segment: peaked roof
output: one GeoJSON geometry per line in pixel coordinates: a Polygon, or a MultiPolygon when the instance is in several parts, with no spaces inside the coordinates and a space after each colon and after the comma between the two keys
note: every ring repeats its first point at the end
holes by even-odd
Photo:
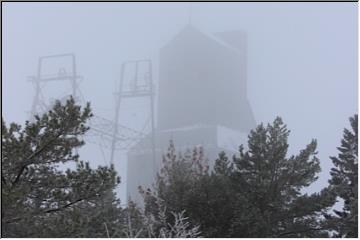
{"type": "MultiPolygon", "coordinates": [[[[213,34],[215,35],[207,34],[203,32],[193,25],[189,23],[178,33],[169,41],[162,47],[165,48],[171,45],[175,42],[179,42],[177,41],[183,42],[185,38],[186,39],[191,38],[189,39],[200,38],[207,39],[208,41],[212,41],[220,46],[225,47],[234,51],[238,52],[239,50],[238,45],[233,41],[228,41],[228,39],[226,39],[226,33],[228,32],[213,34]]],[[[236,32],[242,33],[239,31],[231,31],[231,33],[236,32]]]]}

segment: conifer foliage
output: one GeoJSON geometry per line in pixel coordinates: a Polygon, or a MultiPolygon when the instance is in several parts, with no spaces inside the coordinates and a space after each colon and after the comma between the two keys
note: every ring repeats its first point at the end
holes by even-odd
{"type": "MultiPolygon", "coordinates": [[[[327,237],[328,233],[322,228],[321,216],[327,212],[334,202],[334,196],[327,188],[318,193],[304,195],[303,190],[316,180],[320,169],[319,160],[316,156],[316,141],[312,140],[298,155],[287,156],[289,131],[280,118],[276,118],[274,122],[265,126],[261,124],[249,134],[247,150],[241,145],[238,154],[230,161],[224,152],[220,153],[213,169],[209,171],[207,162],[194,151],[192,157],[188,154],[176,154],[173,143],[171,143],[168,154],[164,156],[164,166],[158,178],[155,190],[163,200],[167,208],[173,211],[185,210],[192,224],[200,225],[200,229],[204,236],[209,237],[327,237]]],[[[153,205],[150,198],[145,198],[147,208],[151,210],[153,205]]]]}
{"type": "Polygon", "coordinates": [[[261,237],[306,237],[327,236],[320,226],[319,217],[332,206],[334,199],[328,189],[309,195],[302,191],[317,179],[317,175],[320,171],[319,160],[316,156],[316,140],[312,140],[298,155],[287,156],[289,131],[279,116],[273,123],[266,126],[260,124],[256,129],[251,131],[248,141],[248,150],[244,151],[244,146],[240,146],[240,153],[238,157],[234,157],[233,181],[235,181],[236,191],[238,200],[235,209],[236,213],[232,222],[231,233],[234,236],[261,237]]]}
{"type": "Polygon", "coordinates": [[[40,116],[35,116],[34,122],[26,122],[24,127],[13,123],[7,126],[2,118],[1,151],[2,237],[154,237],[158,238],[163,237],[301,237],[357,237],[358,149],[357,115],[350,118],[351,130],[345,129],[338,156],[330,158],[334,165],[330,173],[329,185],[317,193],[307,194],[308,187],[317,180],[320,170],[320,162],[317,156],[317,143],[314,139],[296,155],[288,155],[288,139],[290,132],[279,116],[272,124],[261,124],[249,133],[247,146],[240,145],[238,153],[229,158],[229,153],[221,152],[215,162],[205,158],[205,150],[201,145],[184,153],[176,152],[174,142],[170,141],[170,146],[163,158],[162,167],[153,188],[138,187],[143,196],[145,205],[142,209],[130,201],[125,209],[120,207],[120,201],[113,190],[120,183],[113,166],[92,168],[88,163],[80,160],[76,150],[86,143],[81,139],[88,129],[86,122],[92,115],[89,104],[82,109],[71,97],[64,105],[58,101],[50,111],[40,116]],[[331,208],[340,197],[344,203],[343,208],[332,213],[331,208]]]}
{"type": "MultiPolygon", "coordinates": [[[[100,236],[92,233],[89,227],[93,227],[91,222],[99,211],[105,211],[103,207],[104,198],[114,187],[119,181],[113,168],[101,167],[94,169],[90,168],[88,163],[80,161],[75,151],[85,143],[80,138],[89,128],[84,124],[92,116],[89,104],[82,110],[71,97],[64,105],[57,101],[52,110],[40,116],[35,116],[35,122],[26,122],[24,129],[19,125],[13,123],[8,127],[2,119],[2,155],[1,159],[2,205],[2,237],[73,237],[100,236]],[[63,171],[58,166],[75,162],[76,169],[63,171]]],[[[116,202],[111,201],[111,212],[115,212],[118,208],[116,202]]],[[[106,233],[102,229],[101,233],[106,233]]]]}
{"type": "Polygon", "coordinates": [[[327,215],[332,230],[337,231],[337,237],[352,237],[356,238],[358,235],[358,198],[357,200],[358,192],[358,116],[356,113],[350,120],[351,130],[344,128],[343,138],[341,141],[341,147],[338,147],[339,153],[337,157],[330,157],[335,167],[330,170],[331,178],[329,183],[337,197],[341,198],[344,202],[343,210],[334,210],[336,216],[327,215]]]}

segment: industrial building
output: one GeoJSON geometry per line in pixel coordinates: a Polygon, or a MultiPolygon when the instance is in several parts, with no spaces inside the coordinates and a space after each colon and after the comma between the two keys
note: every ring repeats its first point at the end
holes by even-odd
{"type": "Polygon", "coordinates": [[[128,198],[141,205],[142,199],[138,192],[138,186],[150,187],[155,180],[156,173],[161,167],[162,155],[166,152],[170,140],[174,141],[177,150],[182,151],[201,145],[204,149],[205,156],[212,165],[220,151],[232,153],[236,152],[239,145],[245,142],[249,131],[256,125],[252,110],[247,98],[246,47],[246,35],[239,31],[231,31],[209,35],[202,32],[189,23],[173,39],[160,49],[159,64],[158,99],[155,130],[139,142],[128,151],[127,192],[128,198]]]}

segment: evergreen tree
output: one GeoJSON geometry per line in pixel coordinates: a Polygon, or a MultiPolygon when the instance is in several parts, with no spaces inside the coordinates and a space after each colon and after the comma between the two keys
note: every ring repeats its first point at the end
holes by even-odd
{"type": "Polygon", "coordinates": [[[147,206],[151,205],[151,211],[148,209],[144,211],[135,207],[131,214],[129,216],[129,222],[126,233],[126,237],[136,237],[159,238],[191,238],[200,237],[201,232],[199,230],[199,226],[195,226],[189,222],[186,216],[185,210],[177,213],[175,212],[169,212],[162,199],[158,196],[156,192],[151,191],[150,189],[144,190],[140,187],[140,192],[147,201],[147,206]],[[135,228],[134,223],[136,223],[135,228]]]}
{"type": "Polygon", "coordinates": [[[336,216],[331,216],[327,215],[331,229],[336,231],[337,233],[336,237],[349,237],[358,238],[358,161],[358,116],[357,114],[350,118],[351,130],[344,129],[343,139],[341,141],[341,147],[338,147],[339,153],[337,157],[330,157],[335,167],[331,169],[330,173],[331,175],[329,182],[335,194],[344,201],[344,205],[342,211],[334,210],[336,216]]]}
{"type": "Polygon", "coordinates": [[[248,150],[244,152],[244,147],[240,145],[240,156],[234,158],[235,169],[233,176],[236,183],[238,203],[236,207],[236,214],[231,228],[232,236],[243,237],[306,237],[327,236],[327,231],[323,231],[319,217],[334,203],[334,198],[327,189],[310,195],[301,192],[317,179],[317,174],[320,170],[319,160],[316,156],[316,141],[312,140],[297,156],[286,157],[288,149],[288,137],[290,132],[278,116],[272,125],[268,124],[266,128],[262,123],[256,129],[251,131],[248,141],[248,150]]]}
{"type": "Polygon", "coordinates": [[[108,223],[107,218],[114,224],[117,220],[111,213],[115,213],[120,210],[112,191],[119,181],[113,168],[101,167],[92,170],[88,164],[78,160],[80,159],[75,150],[84,144],[80,137],[89,129],[84,123],[92,116],[89,104],[82,110],[80,106],[76,105],[72,97],[63,106],[58,100],[54,105],[53,109],[41,116],[35,116],[35,122],[26,122],[23,130],[20,125],[12,123],[8,128],[2,118],[2,155],[1,159],[2,205],[2,237],[106,237],[106,230],[103,223],[108,223]],[[63,171],[60,167],[64,168],[69,163],[76,163],[76,169],[63,171]]]}
{"type": "MultiPolygon", "coordinates": [[[[172,211],[178,212],[185,210],[190,222],[196,225],[200,225],[200,230],[205,237],[327,237],[329,233],[324,229],[321,217],[333,204],[335,200],[334,196],[329,189],[323,189],[320,193],[308,194],[303,193],[306,188],[317,179],[317,175],[320,171],[320,165],[316,155],[316,141],[312,140],[310,144],[296,156],[287,157],[289,132],[280,118],[276,118],[273,124],[266,127],[262,124],[250,133],[248,141],[248,150],[244,151],[244,146],[240,146],[240,154],[229,160],[224,152],[220,153],[212,171],[208,169],[207,164],[202,158],[203,154],[201,149],[200,155],[195,148],[193,154],[176,154],[174,144],[170,144],[168,154],[164,156],[164,165],[158,177],[155,189],[156,194],[162,198],[166,207],[172,211]]],[[[145,199],[146,209],[151,210],[155,203],[149,197],[145,199]]]]}
{"type": "Polygon", "coordinates": [[[181,213],[185,210],[186,215],[189,217],[189,224],[198,226],[205,223],[205,226],[201,226],[200,230],[203,236],[206,237],[213,235],[214,230],[213,227],[216,223],[213,214],[214,208],[209,207],[208,201],[210,192],[215,193],[220,189],[210,187],[208,180],[210,179],[208,163],[204,158],[202,147],[194,148],[192,152],[189,150],[184,154],[176,153],[174,144],[171,140],[167,154],[163,156],[163,165],[157,177],[154,190],[148,189],[141,191],[145,202],[145,213],[155,216],[159,216],[160,208],[157,199],[161,199],[162,204],[166,209],[166,218],[169,224],[174,224],[175,220],[173,213],[181,213]],[[207,225],[210,220],[212,223],[207,225]]]}

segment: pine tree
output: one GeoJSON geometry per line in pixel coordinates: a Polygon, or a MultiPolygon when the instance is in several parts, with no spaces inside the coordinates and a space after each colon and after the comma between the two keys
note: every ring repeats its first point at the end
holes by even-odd
{"type": "Polygon", "coordinates": [[[240,145],[240,156],[234,158],[235,168],[234,179],[237,184],[237,193],[238,203],[236,207],[236,214],[231,228],[232,236],[241,237],[305,237],[328,236],[322,228],[319,218],[333,203],[334,199],[327,189],[310,195],[301,192],[317,179],[317,175],[320,171],[319,160],[316,156],[316,141],[312,140],[297,156],[286,157],[288,149],[288,137],[290,132],[278,116],[272,125],[268,124],[266,128],[262,123],[256,129],[251,131],[248,141],[248,150],[244,152],[244,147],[240,145]]]}
{"type": "MultiPolygon", "coordinates": [[[[151,191],[151,189],[144,190],[140,186],[140,192],[143,196],[147,204],[147,208],[151,205],[151,212],[148,208],[144,211],[137,209],[141,217],[141,221],[140,229],[138,226],[133,234],[126,234],[127,236],[132,237],[162,238],[191,238],[200,237],[201,232],[199,230],[199,226],[195,226],[188,221],[189,217],[186,217],[186,211],[184,210],[180,212],[169,212],[166,205],[165,206],[164,200],[159,197],[157,192],[151,191]]],[[[128,228],[128,233],[133,232],[129,229],[134,229],[134,227],[129,227],[134,225],[131,223],[128,228]]],[[[140,218],[138,216],[135,220],[140,218]]]]}
{"type": "MultiPolygon", "coordinates": [[[[320,171],[319,160],[316,156],[316,141],[312,140],[298,155],[287,157],[289,131],[279,117],[273,123],[265,126],[261,124],[250,133],[248,141],[248,151],[241,145],[238,155],[229,160],[224,152],[220,153],[213,169],[208,169],[207,165],[202,159],[203,153],[199,154],[195,151],[191,154],[176,154],[174,144],[171,143],[168,154],[164,156],[164,165],[160,173],[154,190],[164,201],[165,206],[171,211],[179,212],[185,210],[190,222],[200,227],[203,237],[328,237],[328,232],[324,229],[321,217],[334,203],[335,197],[327,187],[318,193],[310,194],[303,193],[306,188],[317,179],[317,175],[320,171]]],[[[154,201],[150,194],[145,200],[146,210],[154,209],[154,201]]]]}
{"type": "MultiPolygon", "coordinates": [[[[177,215],[185,211],[191,225],[202,225],[200,219],[209,220],[209,214],[212,214],[207,205],[204,204],[207,190],[216,191],[215,189],[210,189],[207,181],[209,178],[208,166],[207,162],[204,158],[202,147],[193,148],[193,151],[187,150],[184,155],[176,152],[174,143],[171,140],[168,152],[163,157],[163,166],[158,174],[154,189],[140,189],[145,201],[145,213],[148,215],[159,216],[159,205],[157,200],[161,199],[162,204],[166,209],[166,218],[169,224],[175,224],[175,217],[173,213],[177,215]]],[[[200,226],[202,229],[200,230],[205,237],[211,235],[212,229],[200,226]]]]}
{"type": "Polygon", "coordinates": [[[335,194],[344,201],[344,205],[342,211],[334,210],[336,216],[327,216],[332,229],[337,232],[337,237],[350,237],[357,238],[358,234],[358,198],[357,200],[358,192],[358,116],[357,114],[350,118],[351,130],[344,129],[343,139],[341,141],[341,147],[338,147],[339,153],[337,157],[330,157],[335,167],[331,169],[330,173],[331,175],[329,182],[335,194]]]}
{"type": "MultiPolygon", "coordinates": [[[[2,204],[2,237],[73,237],[88,236],[97,237],[101,235],[95,235],[90,231],[96,231],[105,233],[101,236],[106,237],[105,229],[102,222],[97,226],[94,221],[106,221],[100,217],[94,218],[99,211],[116,212],[119,206],[114,200],[114,196],[110,196],[111,204],[105,204],[105,195],[112,191],[119,181],[113,168],[103,167],[91,169],[88,164],[79,160],[76,150],[84,144],[80,137],[89,129],[86,125],[86,121],[92,116],[89,104],[83,109],[75,103],[74,99],[70,98],[63,106],[58,100],[51,111],[40,116],[35,116],[35,122],[26,122],[24,128],[19,125],[12,123],[8,128],[2,118],[2,156],[1,160],[2,204]],[[76,169],[62,170],[70,163],[76,163],[76,169]]],[[[117,221],[112,217],[113,222],[117,221]]]]}

